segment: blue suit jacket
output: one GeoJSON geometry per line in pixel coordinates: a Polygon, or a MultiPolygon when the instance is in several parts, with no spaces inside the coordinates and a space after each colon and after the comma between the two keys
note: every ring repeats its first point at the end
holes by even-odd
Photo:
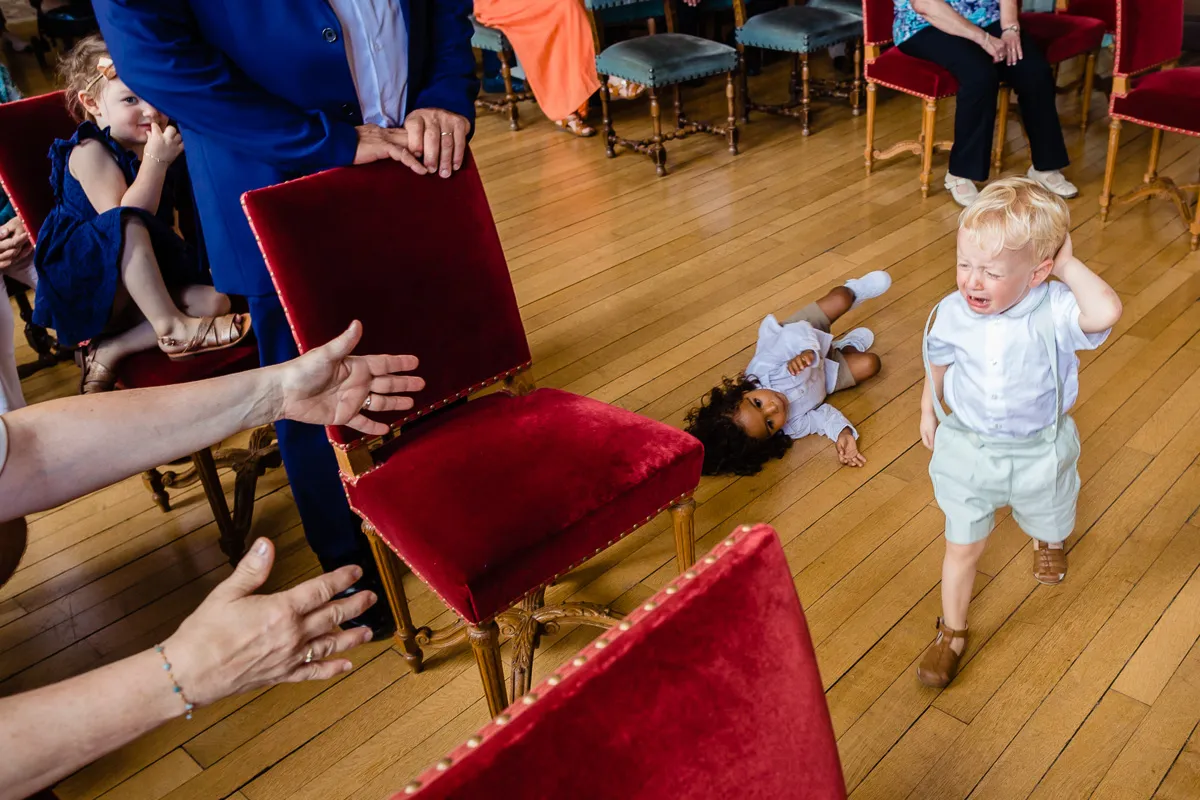
{"type": "MultiPolygon", "coordinates": [[[[131,88],[176,122],[184,136],[188,163],[214,279],[218,289],[235,294],[264,295],[275,292],[239,202],[243,193],[304,174],[353,163],[361,113],[338,18],[325,0],[94,0],[95,11],[119,74],[131,88]]],[[[472,0],[394,0],[401,5],[409,35],[408,110],[427,107],[441,108],[473,119],[477,88],[469,22],[472,0]]],[[[320,220],[305,220],[298,224],[320,224],[320,220]]]]}

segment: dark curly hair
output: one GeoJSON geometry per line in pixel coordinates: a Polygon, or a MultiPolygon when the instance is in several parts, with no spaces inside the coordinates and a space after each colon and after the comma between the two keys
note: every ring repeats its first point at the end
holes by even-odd
{"type": "Polygon", "coordinates": [[[714,387],[701,404],[687,413],[685,430],[701,442],[705,449],[702,471],[705,475],[731,474],[751,476],[760,472],[767,461],[782,457],[792,446],[792,440],[782,429],[765,439],[753,439],[733,420],[733,416],[745,394],[762,387],[754,377],[740,374],[735,378],[723,378],[721,386],[714,387]]]}

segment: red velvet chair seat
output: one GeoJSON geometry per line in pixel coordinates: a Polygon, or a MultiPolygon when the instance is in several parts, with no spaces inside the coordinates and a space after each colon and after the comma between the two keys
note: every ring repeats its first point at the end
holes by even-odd
{"type": "Polygon", "coordinates": [[[199,355],[187,360],[173,360],[157,349],[144,351],[123,360],[117,367],[119,385],[123,388],[146,388],[173,385],[222,376],[259,367],[257,346],[251,341],[225,350],[199,355]]]}
{"type": "Polygon", "coordinates": [[[1081,16],[1100,20],[1104,23],[1106,32],[1115,32],[1117,27],[1116,22],[1116,5],[1114,0],[1071,0],[1066,14],[1072,16],[1081,16]]]}
{"type": "Polygon", "coordinates": [[[1133,87],[1125,97],[1113,95],[1111,103],[1111,116],[1146,126],[1200,137],[1200,67],[1189,67],[1154,72],[1134,80],[1133,87]]]}
{"type": "Polygon", "coordinates": [[[1106,32],[1106,23],[1102,20],[1071,14],[1037,13],[1021,13],[1020,18],[1021,27],[1040,47],[1049,63],[1056,64],[1100,49],[1106,32]]]}
{"type": "Polygon", "coordinates": [[[346,487],[352,506],[447,604],[470,623],[486,621],[529,591],[595,554],[663,509],[664,503],[695,490],[703,455],[698,440],[668,425],[591,399],[552,389],[541,389],[520,398],[496,393],[445,411],[401,435],[383,464],[346,487]]]}
{"type": "Polygon", "coordinates": [[[909,56],[893,47],[865,66],[865,79],[887,87],[928,99],[938,99],[955,95],[958,88],[958,82],[950,72],[931,62],[909,56]]]}
{"type": "Polygon", "coordinates": [[[783,549],[771,527],[742,528],[689,571],[626,618],[626,629],[607,632],[533,689],[532,693],[428,770],[396,797],[440,798],[669,800],[706,798],[780,800],[839,800],[846,796],[839,757],[811,639],[783,549]]]}

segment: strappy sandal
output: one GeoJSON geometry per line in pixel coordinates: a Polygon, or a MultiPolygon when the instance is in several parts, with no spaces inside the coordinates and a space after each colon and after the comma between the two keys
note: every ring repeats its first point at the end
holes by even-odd
{"type": "Polygon", "coordinates": [[[223,350],[238,345],[251,331],[251,319],[249,314],[227,314],[219,317],[203,317],[194,336],[185,344],[171,337],[161,337],[158,342],[160,347],[172,361],[187,359],[200,354],[223,350]]]}
{"type": "Polygon", "coordinates": [[[939,616],[937,623],[938,636],[925,652],[917,669],[917,676],[921,683],[932,688],[945,688],[957,675],[962,654],[955,651],[951,645],[954,639],[964,639],[964,653],[969,630],[954,630],[945,625],[939,616]]]}
{"type": "Polygon", "coordinates": [[[559,130],[570,134],[579,138],[589,138],[594,137],[597,133],[596,129],[588,125],[579,114],[574,113],[565,119],[556,121],[556,125],[559,130]]]}
{"type": "Polygon", "coordinates": [[[74,359],[81,372],[79,391],[81,395],[87,394],[109,392],[114,390],[118,381],[116,373],[108,367],[96,361],[97,344],[93,342],[75,352],[74,359]]]}
{"type": "Polygon", "coordinates": [[[643,95],[646,90],[646,86],[622,78],[618,78],[610,76],[608,80],[609,90],[612,97],[616,99],[625,100],[630,100],[635,99],[643,95]]]}
{"type": "Polygon", "coordinates": [[[1036,580],[1040,583],[1046,585],[1057,585],[1062,582],[1067,571],[1067,557],[1065,548],[1052,548],[1046,543],[1039,540],[1035,544],[1033,567],[1033,573],[1036,580]]]}

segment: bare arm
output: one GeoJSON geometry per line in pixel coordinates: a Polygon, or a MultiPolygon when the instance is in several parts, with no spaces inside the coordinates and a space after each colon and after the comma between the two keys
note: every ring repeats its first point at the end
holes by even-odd
{"type": "Polygon", "coordinates": [[[927,377],[924,383],[921,405],[921,415],[920,430],[922,442],[928,449],[932,450],[934,445],[934,437],[938,424],[934,403],[941,403],[944,396],[944,378],[949,365],[930,365],[931,378],[927,377]]]}
{"type": "Polygon", "coordinates": [[[119,206],[140,208],[152,213],[156,213],[162,194],[168,165],[151,160],[143,163],[132,185],[127,184],[121,169],[102,145],[94,141],[88,141],[74,148],[68,160],[69,171],[80,183],[86,195],[99,215],[119,206]]]}
{"type": "Polygon", "coordinates": [[[1101,333],[1111,328],[1119,321],[1123,308],[1119,296],[1107,283],[1073,255],[1073,246],[1069,236],[1055,259],[1054,274],[1068,286],[1075,297],[1080,309],[1079,326],[1085,334],[1101,333]]]}
{"type": "Polygon", "coordinates": [[[412,399],[389,395],[419,390],[424,384],[419,378],[392,375],[416,368],[416,359],[410,356],[348,356],[362,334],[358,323],[336,340],[286,364],[183,385],[63,398],[9,412],[1,418],[8,432],[9,456],[0,471],[0,514],[6,520],[51,507],[218,442],[242,430],[286,418],[323,424],[346,424],[376,435],[387,429],[358,412],[370,391],[375,412],[411,408],[412,399]]]}

